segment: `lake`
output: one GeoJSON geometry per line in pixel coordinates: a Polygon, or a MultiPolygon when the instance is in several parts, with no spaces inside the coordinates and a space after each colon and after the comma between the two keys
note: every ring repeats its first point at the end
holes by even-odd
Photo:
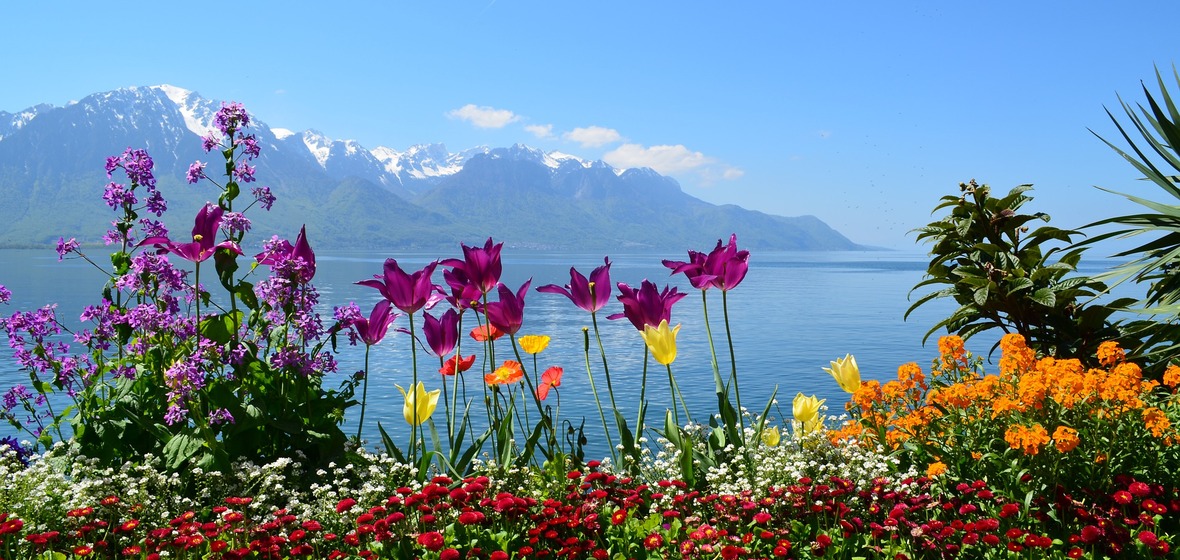
{"type": "MultiPolygon", "coordinates": [[[[865,379],[892,379],[899,364],[914,361],[926,367],[937,356],[936,334],[923,346],[924,333],[953,309],[953,301],[933,301],[903,321],[909,290],[921,280],[928,262],[924,251],[752,252],[748,277],[727,295],[743,406],[759,412],[777,388],[781,413],[790,416],[791,400],[799,391],[826,399],[831,414],[841,413],[847,396],[821,368],[847,353],[855,355],[865,379]]],[[[588,430],[601,426],[587,379],[581,328],[590,325],[590,316],[560,295],[535,292],[537,286],[568,283],[570,265],[585,274],[602,263],[603,255],[504,250],[502,281],[514,290],[530,277],[533,285],[526,298],[524,325],[519,334],[545,334],[553,337],[549,348],[539,356],[539,370],[558,364],[566,370],[559,392],[562,419],[586,417],[588,430]]],[[[716,407],[700,294],[681,276],[670,277],[660,259],[686,260],[686,254],[612,254],[611,281],[637,286],[644,278],[689,292],[673,309],[673,323],[682,323],[673,371],[698,422],[716,407]]],[[[104,277],[88,263],[77,259],[59,262],[53,250],[0,250],[0,284],[12,290],[12,302],[0,310],[5,315],[57,302],[59,320],[75,321],[83,306],[95,303],[104,277]]],[[[379,296],[376,290],[353,284],[381,272],[383,259],[393,257],[407,270],[417,269],[438,258],[462,257],[458,247],[452,254],[319,252],[316,284],[326,320],[331,318],[331,308],[356,301],[366,315],[379,296]]],[[[378,442],[377,422],[396,435],[406,427],[401,417],[402,399],[393,384],[409,385],[411,366],[408,335],[392,333],[370,352],[371,372],[364,438],[378,442]]],[[[633,419],[642,372],[644,344],[628,320],[607,321],[606,315],[622,311],[621,304],[612,298],[612,304],[600,313],[598,321],[620,407],[633,419]]],[[[666,369],[652,361],[648,379],[649,421],[659,422],[669,401],[666,369]]],[[[720,292],[709,291],[710,319],[723,375],[729,368],[720,292]]],[[[0,390],[29,380],[6,352],[0,356],[0,390]]],[[[339,356],[341,376],[362,369],[364,348],[343,345],[339,356]]],[[[429,389],[439,388],[438,359],[419,351],[419,373],[429,389]]],[[[590,356],[601,398],[605,399],[600,359],[595,348],[590,356]]],[[[986,354],[996,336],[973,338],[967,348],[986,354]]],[[[467,375],[470,395],[479,394],[479,361],[467,375]]],[[[506,338],[497,347],[497,358],[512,356],[506,338]]],[[[469,338],[463,337],[464,355],[479,349],[469,338]]],[[[15,434],[8,424],[0,426],[0,437],[15,434]]],[[[356,408],[349,419],[355,432],[356,408]]],[[[329,387],[338,386],[338,378],[324,383],[329,387]]],[[[405,316],[393,326],[407,327],[405,316]]],[[[434,278],[441,284],[441,269],[434,278]]]]}

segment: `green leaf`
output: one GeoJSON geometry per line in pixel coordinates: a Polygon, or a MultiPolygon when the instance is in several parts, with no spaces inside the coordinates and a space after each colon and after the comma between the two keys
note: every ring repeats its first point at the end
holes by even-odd
{"type": "Polygon", "coordinates": [[[1031,299],[1036,302],[1047,307],[1054,307],[1056,303],[1056,295],[1053,290],[1046,288],[1042,288],[1037,290],[1032,294],[1031,299]]]}
{"type": "Polygon", "coordinates": [[[1011,295],[1019,291],[1034,287],[1034,282],[1026,277],[1024,278],[1018,278],[1009,282],[1007,294],[1011,295]]]}
{"type": "Polygon", "coordinates": [[[204,440],[196,435],[188,432],[184,432],[173,435],[164,446],[163,453],[169,469],[176,470],[183,466],[186,462],[197,454],[204,445],[204,440]]]}
{"type": "Polygon", "coordinates": [[[973,292],[973,299],[976,304],[980,306],[986,305],[988,300],[989,294],[989,289],[987,285],[985,285],[980,287],[973,292]]]}

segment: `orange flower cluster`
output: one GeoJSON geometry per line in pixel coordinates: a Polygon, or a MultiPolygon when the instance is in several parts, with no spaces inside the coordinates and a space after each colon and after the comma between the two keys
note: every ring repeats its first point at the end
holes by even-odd
{"type": "Polygon", "coordinates": [[[1100,364],[1108,367],[1121,362],[1125,361],[1125,352],[1119,346],[1117,342],[1113,341],[1102,342],[1096,352],[1096,356],[1100,364]]]}
{"type": "Polygon", "coordinates": [[[1005,433],[1004,438],[1013,449],[1023,449],[1025,455],[1036,455],[1044,445],[1048,444],[1050,439],[1047,430],[1040,424],[1038,423],[1031,426],[1026,426],[1018,424],[1009,426],[1005,433]]]}
{"type": "Polygon", "coordinates": [[[1163,384],[1174,390],[1180,385],[1180,366],[1171,363],[1166,370],[1163,376],[1163,384]]]}
{"type": "MultiPolygon", "coordinates": [[[[1049,444],[1059,453],[1069,453],[1084,443],[1077,429],[1086,422],[1133,419],[1166,446],[1180,440],[1166,411],[1148,405],[1159,382],[1144,379],[1139,365],[1125,361],[1125,353],[1115,342],[1102,343],[1097,353],[1103,368],[1087,368],[1077,359],[1037,358],[1019,334],[1007,334],[1000,341],[1002,352],[998,375],[981,375],[978,362],[973,366],[959,336],[946,336],[938,341],[943,357],[934,362],[931,383],[915,363],[901,365],[896,380],[884,384],[871,380],[863,382],[846,407],[859,422],[852,422],[830,433],[832,441],[869,436],[895,449],[911,439],[920,444],[936,443],[943,447],[956,446],[966,437],[964,430],[1000,434],[1011,449],[1022,449],[1026,455],[1036,455],[1049,444]]],[[[1169,387],[1180,385],[1180,366],[1171,366],[1163,378],[1169,387]]]]}
{"type": "Polygon", "coordinates": [[[1077,430],[1064,426],[1059,426],[1054,432],[1052,438],[1058,451],[1062,453],[1067,453],[1073,450],[1080,442],[1077,434],[1077,430]]]}
{"type": "Polygon", "coordinates": [[[962,338],[956,335],[948,335],[940,338],[938,342],[939,351],[941,356],[940,361],[941,368],[933,372],[934,376],[938,376],[945,370],[952,368],[958,368],[967,369],[971,366],[968,362],[968,355],[962,338]]]}

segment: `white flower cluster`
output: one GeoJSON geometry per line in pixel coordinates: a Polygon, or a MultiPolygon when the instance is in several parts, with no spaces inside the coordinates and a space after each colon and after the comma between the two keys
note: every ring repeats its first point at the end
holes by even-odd
{"type": "Polygon", "coordinates": [[[46,531],[70,510],[96,506],[105,498],[113,496],[127,507],[144,504],[135,514],[142,524],[161,527],[185,512],[223,503],[226,497],[249,497],[253,501],[245,508],[247,515],[256,520],[268,520],[275,510],[284,509],[302,519],[330,520],[339,517],[334,509],[340,500],[351,497],[361,504],[381,504],[401,486],[415,487],[416,468],[403,464],[384,454],[374,454],[359,448],[351,453],[352,462],[308,475],[304,470],[301,458],[284,458],[260,466],[246,460],[233,466],[229,474],[192,467],[186,484],[177,473],[168,474],[160,458],[148,454],[135,464],[127,463],[117,468],[99,466],[98,460],[80,455],[76,448],[60,442],[45,454],[30,456],[28,466],[23,465],[14,450],[0,444],[0,510],[20,517],[31,531],[46,531]]]}
{"type": "MultiPolygon", "coordinates": [[[[794,485],[803,477],[824,481],[834,476],[849,480],[857,487],[870,487],[876,479],[884,479],[896,488],[900,488],[904,480],[919,476],[912,468],[902,472],[900,459],[879,446],[869,447],[852,440],[832,445],[823,426],[809,433],[775,426],[767,421],[759,432],[760,419],[745,411],[744,447],[729,444],[720,451],[731,459],[706,468],[694,460],[694,467],[703,472],[712,493],[738,495],[745,491],[753,491],[755,497],[765,496],[769,488],[794,485]],[[776,438],[765,437],[773,430],[781,436],[776,438]]],[[[654,458],[645,469],[645,475],[653,480],[682,478],[680,463],[681,451],[666,438],[660,437],[654,458]]],[[[689,424],[683,430],[694,441],[694,448],[699,454],[707,451],[707,439],[715,428],[699,424],[689,424]]],[[[845,417],[825,417],[825,424],[838,425],[843,423],[845,417]]]]}

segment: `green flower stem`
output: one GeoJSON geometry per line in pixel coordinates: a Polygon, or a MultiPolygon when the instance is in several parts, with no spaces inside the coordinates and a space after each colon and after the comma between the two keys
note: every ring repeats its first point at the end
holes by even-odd
{"type": "MultiPolygon", "coordinates": [[[[739,421],[744,433],[745,424],[743,411],[741,403],[739,386],[737,376],[736,357],[734,349],[733,340],[728,311],[727,300],[727,290],[722,290],[723,313],[731,364],[731,376],[730,381],[733,388],[736,402],[739,421]]],[[[716,364],[715,357],[713,362],[716,364]]]]}
{"type": "Polygon", "coordinates": [[[613,463],[618,464],[615,447],[609,429],[602,406],[601,401],[597,392],[590,363],[590,359],[589,350],[590,346],[589,341],[589,333],[587,328],[583,327],[584,349],[585,364],[593,396],[600,415],[601,420],[613,463]]]}
{"type": "Polygon", "coordinates": [[[684,411],[687,423],[693,423],[691,415],[688,409],[682,393],[679,388],[672,373],[670,364],[666,365],[668,377],[673,399],[672,407],[678,427],[683,427],[676,412],[675,401],[679,400],[684,411]]]}
{"type": "Polygon", "coordinates": [[[362,386],[362,398],[356,438],[358,443],[360,443],[367,401],[367,390],[369,378],[369,353],[371,346],[366,343],[364,361],[364,376],[362,386]]]}

